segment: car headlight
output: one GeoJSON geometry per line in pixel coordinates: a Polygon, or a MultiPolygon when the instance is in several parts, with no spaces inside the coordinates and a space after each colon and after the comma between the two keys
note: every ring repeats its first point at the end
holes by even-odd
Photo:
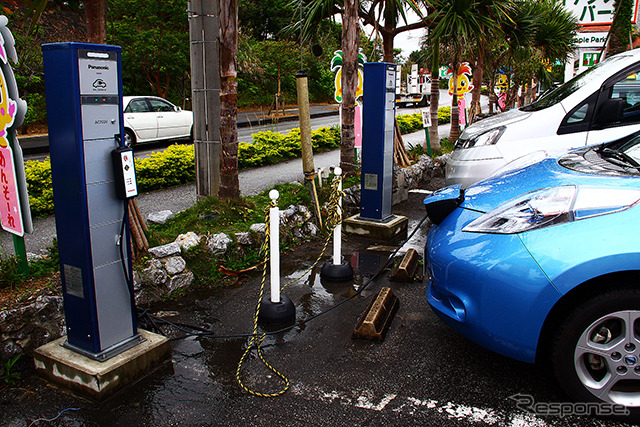
{"type": "Polygon", "coordinates": [[[500,127],[494,128],[479,135],[473,138],[464,140],[459,140],[459,146],[457,143],[456,148],[468,148],[480,146],[491,145],[496,144],[506,127],[502,126],[500,127]]]}
{"type": "Polygon", "coordinates": [[[626,210],[640,201],[640,190],[615,189],[567,186],[560,186],[538,190],[524,194],[503,204],[494,210],[486,213],[463,228],[463,231],[500,234],[514,234],[558,224],[626,210]]]}

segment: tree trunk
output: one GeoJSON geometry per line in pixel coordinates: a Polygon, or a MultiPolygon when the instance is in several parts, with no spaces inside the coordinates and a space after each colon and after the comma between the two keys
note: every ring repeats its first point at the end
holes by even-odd
{"type": "Polygon", "coordinates": [[[83,2],[87,27],[87,37],[89,43],[101,44],[105,44],[107,39],[106,36],[106,24],[107,0],[84,0],[83,2]]]}
{"type": "Polygon", "coordinates": [[[491,77],[493,78],[490,78],[488,87],[489,93],[489,115],[493,115],[494,111],[494,107],[497,103],[497,96],[495,93],[495,78],[491,77]]]}
{"type": "Polygon", "coordinates": [[[343,171],[344,176],[355,174],[355,158],[354,154],[355,138],[355,96],[358,80],[357,74],[358,58],[358,19],[357,14],[358,0],[344,0],[344,6],[342,40],[343,63],[342,68],[342,93],[343,97],[341,106],[342,110],[341,139],[341,146],[340,165],[343,171]]]}
{"type": "Polygon", "coordinates": [[[429,137],[432,149],[433,150],[441,150],[440,141],[438,131],[438,119],[439,97],[439,50],[439,40],[434,41],[434,42],[431,68],[431,86],[430,107],[431,125],[429,129],[429,137]]]}
{"type": "Polygon", "coordinates": [[[533,102],[533,97],[534,93],[533,84],[534,80],[532,78],[527,85],[526,94],[525,96],[523,105],[527,105],[533,102]]]}
{"type": "Polygon", "coordinates": [[[634,2],[631,0],[616,0],[613,6],[616,11],[609,33],[610,40],[608,50],[608,55],[611,55],[625,51],[631,48],[630,46],[632,26],[631,21],[633,13],[633,8],[634,2]]]}
{"type": "Polygon", "coordinates": [[[482,114],[481,101],[481,89],[483,77],[484,65],[484,56],[482,51],[478,56],[475,66],[473,77],[473,82],[474,88],[472,92],[471,111],[471,119],[469,124],[473,123],[478,115],[482,114]]]}
{"type": "Polygon", "coordinates": [[[453,73],[453,91],[451,111],[451,125],[449,139],[449,143],[455,143],[460,135],[459,119],[458,100],[457,92],[458,70],[459,65],[457,61],[454,63],[454,67],[452,67],[453,73]]]}
{"type": "Polygon", "coordinates": [[[394,63],[394,53],[393,49],[394,35],[391,33],[385,31],[381,31],[382,38],[383,44],[383,62],[394,63]]]}
{"type": "Polygon", "coordinates": [[[220,198],[239,198],[238,159],[237,113],[237,71],[236,67],[237,53],[238,25],[237,0],[220,0],[220,77],[221,91],[220,95],[221,103],[221,118],[220,125],[221,147],[220,185],[219,194],[220,198]]]}

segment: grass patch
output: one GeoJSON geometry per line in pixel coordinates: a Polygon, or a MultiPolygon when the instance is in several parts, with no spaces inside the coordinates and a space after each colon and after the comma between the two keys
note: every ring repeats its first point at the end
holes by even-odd
{"type": "MultiPolygon", "coordinates": [[[[192,231],[201,236],[224,233],[233,238],[234,232],[247,232],[252,224],[265,222],[265,210],[270,206],[271,200],[268,195],[269,189],[257,195],[230,200],[223,200],[213,197],[206,198],[163,224],[150,226],[148,237],[151,247],[172,242],[180,234],[192,231]]],[[[237,271],[249,268],[263,261],[259,253],[259,249],[262,241],[257,241],[251,246],[237,247],[237,243],[232,243],[223,256],[214,255],[207,246],[206,239],[202,239],[199,245],[183,253],[183,257],[194,274],[198,286],[215,286],[227,284],[231,279],[218,271],[218,267],[222,265],[228,269],[237,271]]],[[[297,184],[280,184],[275,186],[279,193],[278,205],[282,211],[291,205],[305,205],[308,209],[311,205],[311,199],[305,187],[297,184]]],[[[283,249],[297,243],[289,234],[282,232],[281,241],[283,249]]],[[[143,269],[144,262],[135,264],[143,269]]],[[[261,236],[255,235],[255,240],[259,240],[261,236]]]]}
{"type": "Polygon", "coordinates": [[[445,137],[440,140],[442,152],[441,154],[449,153],[453,151],[455,144],[451,142],[450,142],[449,138],[445,137]]]}
{"type": "Polygon", "coordinates": [[[59,267],[57,240],[54,238],[52,246],[48,247],[49,256],[29,262],[29,274],[20,273],[18,258],[13,255],[0,254],[0,289],[8,289],[13,290],[21,287],[24,283],[32,280],[36,280],[50,276],[54,272],[58,271],[59,267]]]}
{"type": "MultiPolygon", "coordinates": [[[[235,199],[220,199],[212,196],[203,200],[172,218],[165,224],[150,226],[149,242],[152,247],[172,242],[180,234],[192,231],[199,235],[225,233],[231,236],[235,233],[248,231],[251,224],[265,222],[265,210],[270,204],[269,189],[256,196],[248,196],[235,199]]],[[[304,187],[296,184],[280,184],[273,187],[281,193],[277,203],[282,210],[291,205],[302,205],[309,206],[311,202],[310,196],[304,187]]]]}

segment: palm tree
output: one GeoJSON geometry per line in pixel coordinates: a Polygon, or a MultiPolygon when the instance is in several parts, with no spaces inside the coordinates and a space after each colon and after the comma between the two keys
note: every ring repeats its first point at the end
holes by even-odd
{"type": "Polygon", "coordinates": [[[342,52],[343,56],[342,85],[343,96],[342,105],[342,112],[341,167],[346,175],[355,172],[355,162],[353,149],[355,142],[355,95],[357,84],[358,38],[358,17],[362,19],[364,24],[371,24],[381,35],[383,39],[384,62],[393,62],[393,40],[396,35],[404,31],[426,27],[428,21],[422,21],[412,24],[407,24],[406,7],[413,9],[421,17],[422,12],[414,0],[376,0],[361,3],[357,0],[344,0],[344,4],[335,0],[312,0],[306,7],[305,14],[306,18],[287,27],[286,32],[290,34],[300,32],[307,38],[314,33],[322,20],[341,13],[343,29],[342,52]],[[397,26],[401,19],[406,23],[402,26],[397,26]]]}
{"type": "Polygon", "coordinates": [[[431,70],[431,86],[430,111],[431,125],[429,129],[429,137],[433,151],[441,148],[438,132],[438,119],[439,97],[439,70],[440,66],[439,45],[439,40],[435,38],[434,43],[435,48],[432,49],[431,54],[432,61],[431,70]]]}
{"type": "Polygon", "coordinates": [[[358,14],[365,25],[371,25],[380,35],[382,39],[383,53],[383,62],[394,63],[393,50],[393,44],[395,36],[403,32],[426,27],[428,22],[423,20],[411,24],[407,23],[406,8],[413,10],[420,18],[423,18],[423,12],[415,0],[375,0],[370,3],[366,2],[361,3],[358,14]],[[403,21],[405,25],[398,25],[403,21]]]}
{"type": "MultiPolygon", "coordinates": [[[[403,32],[427,27],[430,21],[425,19],[409,24],[406,13],[407,8],[413,10],[420,18],[424,18],[424,13],[416,0],[374,0],[370,1],[357,3],[357,17],[361,19],[364,25],[371,25],[381,35],[383,42],[383,61],[393,63],[393,43],[395,36],[403,32]]],[[[302,25],[302,32],[308,37],[315,32],[320,21],[337,14],[344,14],[344,4],[335,0],[313,0],[305,6],[305,20],[295,23],[286,28],[287,33],[297,33],[302,25]]]]}
{"type": "Polygon", "coordinates": [[[221,91],[220,95],[221,107],[220,113],[221,117],[220,125],[221,151],[220,181],[219,196],[223,198],[238,198],[240,194],[239,189],[238,164],[237,110],[237,69],[236,65],[237,59],[238,31],[238,7],[237,0],[220,0],[220,15],[219,19],[220,31],[220,62],[219,66],[221,91]]]}
{"type": "MultiPolygon", "coordinates": [[[[544,65],[566,60],[568,56],[574,49],[574,39],[578,26],[576,19],[562,5],[551,0],[538,0],[534,1],[517,1],[510,20],[501,23],[504,40],[498,42],[494,40],[484,46],[483,58],[493,64],[494,70],[498,64],[509,67],[516,83],[529,83],[530,88],[532,78],[539,80],[548,79],[548,74],[544,65]]],[[[509,98],[513,100],[516,84],[509,98]]]]}
{"type": "Polygon", "coordinates": [[[616,12],[610,30],[609,53],[610,55],[624,51],[629,49],[631,33],[633,26],[631,22],[633,11],[634,1],[630,0],[615,0],[614,7],[616,12]]]}
{"type": "MultiPolygon", "coordinates": [[[[463,59],[464,52],[478,40],[494,36],[500,29],[499,23],[508,18],[512,4],[512,0],[430,0],[430,6],[434,11],[426,19],[436,23],[430,34],[430,40],[446,41],[451,50],[449,61],[449,67],[453,72],[454,76],[453,87],[457,87],[457,71],[463,59]]],[[[459,126],[458,102],[455,90],[452,101],[450,141],[454,142],[458,139],[460,131],[459,126]]],[[[432,43],[433,49],[439,49],[438,44],[432,43]]]]}
{"type": "Polygon", "coordinates": [[[354,152],[355,140],[355,116],[356,90],[358,82],[358,38],[359,28],[357,18],[357,14],[358,0],[344,0],[344,6],[342,36],[342,49],[343,53],[342,62],[342,95],[343,97],[341,107],[342,113],[341,136],[341,147],[340,164],[345,176],[355,174],[355,156],[354,152]]]}

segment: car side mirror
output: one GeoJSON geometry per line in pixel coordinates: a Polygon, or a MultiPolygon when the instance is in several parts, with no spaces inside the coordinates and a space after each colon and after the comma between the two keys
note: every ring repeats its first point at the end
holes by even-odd
{"type": "Polygon", "coordinates": [[[623,116],[623,112],[625,105],[625,100],[618,98],[613,98],[605,101],[601,106],[596,117],[596,123],[600,125],[606,125],[622,121],[623,116]]]}
{"type": "Polygon", "coordinates": [[[182,111],[182,108],[178,106],[176,106],[175,109],[176,112],[178,112],[182,111]]]}

